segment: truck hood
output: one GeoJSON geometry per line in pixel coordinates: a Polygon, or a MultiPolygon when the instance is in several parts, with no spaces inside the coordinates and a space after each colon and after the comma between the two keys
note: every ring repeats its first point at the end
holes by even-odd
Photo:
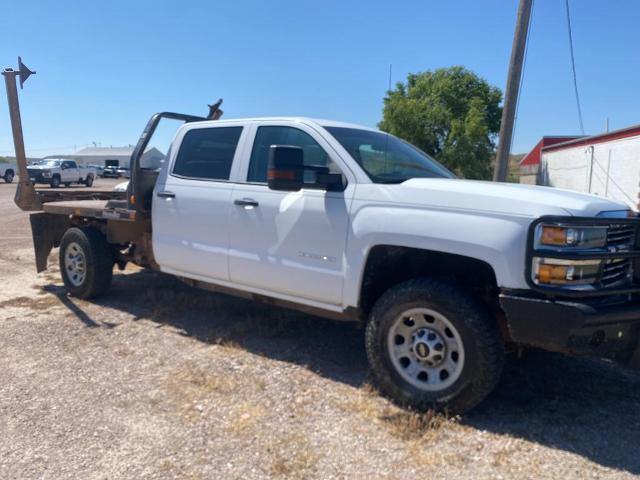
{"type": "Polygon", "coordinates": [[[529,216],[555,215],[594,216],[606,211],[617,211],[630,209],[626,204],[596,196],[557,188],[508,183],[453,179],[436,179],[424,178],[408,180],[398,185],[384,185],[389,187],[389,200],[405,203],[422,204],[426,206],[480,211],[529,216]]]}
{"type": "Polygon", "coordinates": [[[28,169],[41,170],[48,170],[54,168],[59,168],[55,166],[39,165],[28,165],[27,167],[28,169]]]}

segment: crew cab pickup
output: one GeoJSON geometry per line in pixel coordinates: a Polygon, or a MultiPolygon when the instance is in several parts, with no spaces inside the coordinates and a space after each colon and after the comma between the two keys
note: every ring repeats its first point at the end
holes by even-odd
{"type": "Polygon", "coordinates": [[[48,184],[53,188],[57,188],[63,185],[68,187],[72,184],[82,184],[91,187],[96,176],[96,171],[94,167],[89,167],[79,166],[74,160],[58,159],[47,159],[36,165],[28,166],[27,170],[32,183],[37,184],[48,184]]]}
{"type": "Polygon", "coordinates": [[[7,183],[12,183],[17,171],[17,168],[15,164],[7,163],[0,163],[0,177],[7,183]]]}
{"type": "Polygon", "coordinates": [[[177,277],[194,286],[294,308],[335,319],[361,322],[373,379],[381,391],[400,404],[418,408],[440,408],[463,413],[483,401],[500,379],[506,350],[530,346],[571,354],[604,357],[635,368],[640,366],[639,328],[640,322],[639,218],[626,206],[603,198],[550,188],[459,179],[427,154],[394,136],[369,128],[333,121],[298,118],[262,118],[224,121],[165,112],[151,118],[131,158],[132,177],[125,193],[111,192],[112,199],[45,202],[31,217],[38,271],[43,270],[52,247],[59,247],[60,272],[70,295],[91,299],[107,293],[114,268],[133,262],[177,277]],[[160,172],[140,168],[140,159],[161,117],[183,120],[160,172]]]}

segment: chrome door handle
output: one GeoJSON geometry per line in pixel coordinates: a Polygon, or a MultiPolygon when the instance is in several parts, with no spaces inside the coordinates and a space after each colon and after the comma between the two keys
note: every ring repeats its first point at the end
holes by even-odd
{"type": "Polygon", "coordinates": [[[170,191],[160,191],[156,193],[157,196],[163,198],[175,198],[175,193],[174,193],[170,191]]]}
{"type": "Polygon", "coordinates": [[[241,199],[235,199],[234,202],[235,205],[246,207],[248,206],[252,207],[256,207],[260,205],[259,204],[258,202],[252,199],[248,198],[245,198],[241,199]]]}

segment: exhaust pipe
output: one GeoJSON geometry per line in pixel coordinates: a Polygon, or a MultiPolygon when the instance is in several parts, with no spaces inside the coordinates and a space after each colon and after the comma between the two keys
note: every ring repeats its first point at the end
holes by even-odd
{"type": "Polygon", "coordinates": [[[16,158],[19,180],[14,201],[19,208],[26,211],[42,210],[42,206],[34,186],[30,181],[27,169],[27,165],[21,121],[16,80],[19,76],[21,89],[29,76],[36,73],[28,69],[22,62],[20,57],[18,57],[18,71],[11,68],[7,68],[1,73],[5,78],[6,89],[16,158]]]}

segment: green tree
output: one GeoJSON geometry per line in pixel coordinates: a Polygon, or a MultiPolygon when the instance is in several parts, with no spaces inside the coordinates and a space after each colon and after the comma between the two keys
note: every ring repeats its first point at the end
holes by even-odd
{"type": "Polygon", "coordinates": [[[487,179],[491,177],[491,167],[500,125],[502,93],[500,89],[491,85],[474,73],[460,66],[456,66],[409,75],[406,83],[398,82],[395,89],[388,92],[384,100],[383,119],[378,125],[380,129],[404,139],[431,155],[457,174],[466,178],[487,179]]]}

